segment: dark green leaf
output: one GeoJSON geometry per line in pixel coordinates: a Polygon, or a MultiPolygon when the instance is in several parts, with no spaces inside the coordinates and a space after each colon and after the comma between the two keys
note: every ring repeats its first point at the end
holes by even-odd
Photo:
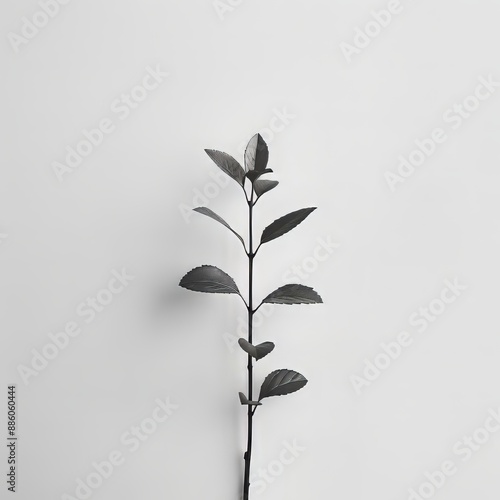
{"type": "Polygon", "coordinates": [[[236,235],[243,245],[244,245],[244,243],[243,239],[238,233],[234,231],[228,223],[218,215],[210,209],[206,207],[199,207],[192,209],[197,212],[205,215],[215,220],[226,227],[232,232],[236,235]]]}
{"type": "Polygon", "coordinates": [[[233,157],[226,153],[215,150],[205,149],[205,151],[218,167],[242,186],[244,185],[244,180],[245,172],[241,166],[233,157]]]}
{"type": "Polygon", "coordinates": [[[245,352],[253,357],[258,360],[264,357],[272,351],[275,347],[274,343],[270,342],[266,342],[259,344],[256,347],[243,338],[239,338],[238,342],[240,346],[245,352]]]}
{"type": "Polygon", "coordinates": [[[302,304],[323,303],[322,299],[317,292],[315,292],[312,288],[298,284],[287,284],[270,293],[262,302],[264,303],[285,304],[302,304]]]}
{"type": "Polygon", "coordinates": [[[280,369],[272,372],[266,377],[261,387],[259,398],[259,401],[267,397],[285,395],[297,391],[306,385],[307,381],[303,375],[295,371],[286,369],[280,369]]]}
{"type": "Polygon", "coordinates": [[[273,172],[272,169],[265,169],[260,171],[254,170],[249,171],[245,174],[253,184],[260,176],[264,174],[273,172]]]}
{"type": "Polygon", "coordinates": [[[261,244],[268,242],[288,232],[299,224],[312,212],[317,208],[315,207],[311,207],[298,210],[290,213],[276,220],[264,229],[261,238],[261,244]]]}
{"type": "Polygon", "coordinates": [[[251,401],[241,392],[239,392],[239,396],[240,402],[242,405],[249,405],[258,406],[263,404],[258,401],[251,401]]]}
{"type": "Polygon", "coordinates": [[[268,162],[269,154],[267,145],[263,139],[260,134],[255,134],[250,140],[245,151],[245,169],[247,172],[251,170],[256,170],[260,171],[265,169],[268,162]]]}
{"type": "Polygon", "coordinates": [[[253,182],[253,187],[257,196],[258,197],[259,197],[268,191],[269,191],[278,185],[278,181],[272,180],[264,180],[258,179],[253,182]]]}
{"type": "Polygon", "coordinates": [[[201,292],[214,293],[240,294],[237,285],[231,277],[217,267],[209,265],[203,265],[189,271],[181,280],[179,285],[190,290],[201,292]]]}

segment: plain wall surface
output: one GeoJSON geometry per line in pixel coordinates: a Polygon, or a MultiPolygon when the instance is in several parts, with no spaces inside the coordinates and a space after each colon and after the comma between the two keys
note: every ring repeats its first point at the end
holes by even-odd
{"type": "MultiPolygon", "coordinates": [[[[244,333],[245,311],[238,297],[192,293],[177,286],[182,276],[193,267],[208,263],[224,269],[246,291],[246,260],[238,240],[221,225],[189,210],[205,202],[246,237],[246,206],[238,185],[230,179],[220,187],[221,173],[204,152],[204,148],[223,150],[241,161],[245,143],[259,131],[269,144],[271,176],[280,186],[263,196],[255,208],[256,235],[274,219],[301,207],[318,206],[317,210],[295,230],[261,247],[256,260],[255,299],[261,298],[287,281],[299,281],[321,293],[324,305],[267,307],[257,321],[254,340],[276,342],[276,350],[255,365],[256,391],[267,373],[280,367],[298,370],[310,380],[306,387],[293,395],[268,399],[255,415],[254,482],[252,500],[344,499],[405,500],[448,460],[456,469],[433,494],[423,485],[422,495],[443,500],[498,500],[500,439],[492,416],[500,406],[500,332],[498,314],[500,268],[499,167],[500,98],[499,29],[500,3],[492,0],[423,2],[343,1],[244,1],[74,0],[54,8],[50,20],[36,1],[3,2],[0,29],[2,34],[0,227],[1,421],[5,425],[8,384],[17,384],[18,424],[18,499],[45,500],[76,498],[77,479],[85,480],[114,451],[124,459],[89,497],[96,500],[237,500],[241,489],[246,416],[236,394],[246,389],[246,354],[233,342],[244,333]],[[45,368],[23,379],[20,373],[69,321],[81,329],[45,368]],[[58,178],[53,166],[103,121],[109,133],[73,168],[58,178]],[[125,270],[131,281],[93,316],[84,303],[106,289],[114,274],[125,270]],[[177,406],[135,450],[130,440],[134,425],[152,429],[158,399],[177,406]],[[398,173],[398,165],[431,136],[441,140],[419,166],[398,173]],[[407,343],[378,375],[370,363],[385,364],[384,349],[403,332],[407,343]],[[133,109],[122,99],[149,74],[146,91],[137,90],[133,109]],[[391,191],[387,171],[401,177],[391,191]],[[42,28],[22,28],[35,18],[42,28]],[[390,19],[379,11],[393,9],[390,19]]],[[[7,470],[4,437],[1,470],[7,470]]],[[[2,483],[0,498],[13,497],[2,483]]]]}

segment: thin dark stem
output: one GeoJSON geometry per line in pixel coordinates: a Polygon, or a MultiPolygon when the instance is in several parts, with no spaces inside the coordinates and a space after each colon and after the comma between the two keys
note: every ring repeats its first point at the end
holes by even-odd
{"type": "Polygon", "coordinates": [[[246,246],[244,242],[242,242],[242,245],[245,253],[248,255],[249,251],[248,253],[246,246]]]}
{"type": "MultiPolygon", "coordinates": [[[[250,204],[250,200],[248,196],[247,192],[244,186],[244,184],[241,186],[245,196],[247,203],[250,204]]],[[[252,195],[253,193],[253,186],[252,188],[252,195]]]]}
{"type": "Polygon", "coordinates": [[[254,309],[253,312],[255,314],[259,308],[263,305],[264,302],[262,301],[259,305],[259,306],[254,309]]]}
{"type": "MultiPolygon", "coordinates": [[[[249,212],[249,248],[248,252],[249,266],[248,284],[249,288],[248,297],[248,342],[252,344],[253,310],[253,262],[255,254],[253,252],[253,190],[252,188],[250,199],[248,200],[249,212]]],[[[250,474],[250,469],[252,446],[252,440],[253,424],[252,419],[254,411],[250,405],[248,405],[247,412],[247,449],[244,456],[245,464],[244,479],[243,500],[249,500],[250,474]]],[[[248,399],[252,401],[253,395],[253,361],[251,355],[248,355],[248,399]]]]}

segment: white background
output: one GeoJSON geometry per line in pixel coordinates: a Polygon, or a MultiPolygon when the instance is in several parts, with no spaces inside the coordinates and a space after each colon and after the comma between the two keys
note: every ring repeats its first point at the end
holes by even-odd
{"type": "MultiPolygon", "coordinates": [[[[71,1],[16,52],[8,34],[21,34],[24,15],[30,20],[40,8],[35,0],[3,1],[1,20],[2,175],[0,185],[0,245],[2,426],[6,415],[6,385],[18,384],[18,499],[52,500],[74,495],[78,478],[84,479],[116,449],[126,458],[91,496],[93,500],[180,499],[236,500],[240,494],[246,421],[236,393],[245,388],[245,353],[228,347],[227,336],[236,335],[245,313],[237,297],[195,294],[176,286],[187,270],[204,263],[222,267],[246,290],[245,259],[237,240],[225,228],[197,214],[186,215],[219,171],[202,149],[221,149],[242,160],[240,145],[261,131],[270,146],[270,165],[281,184],[256,206],[257,233],[271,221],[289,211],[308,206],[319,207],[300,227],[262,248],[256,263],[256,299],[281,285],[286,271],[305,264],[312,270],[302,281],[322,294],[324,306],[277,306],[255,333],[256,341],[274,340],[277,350],[256,365],[256,386],[274,368],[295,368],[310,379],[305,389],[287,397],[270,399],[256,412],[253,472],[276,467],[285,440],[305,449],[260,491],[254,487],[253,499],[341,498],[347,500],[402,500],[445,460],[453,460],[458,470],[433,497],[445,500],[498,500],[500,435],[494,435],[466,462],[452,450],[456,442],[484,424],[490,409],[498,409],[500,376],[498,311],[500,246],[498,146],[500,97],[498,89],[454,131],[442,114],[474,93],[480,76],[499,81],[500,2],[491,0],[404,1],[388,25],[349,61],[340,48],[372,19],[371,11],[388,8],[386,1],[246,1],[218,13],[211,0],[173,1],[145,0],[71,1]],[[60,182],[53,171],[53,162],[64,162],[67,146],[73,147],[106,116],[117,128],[60,182]],[[438,126],[448,139],[392,192],[384,176],[438,126]],[[389,341],[406,329],[415,341],[375,380],[357,393],[351,382],[389,341]],[[121,442],[121,436],[153,413],[156,398],[168,398],[179,407],[133,454],[121,442]],[[39,351],[71,320],[83,329],[43,370],[23,383],[18,366],[31,367],[34,348],[39,351]],[[89,324],[75,310],[107,285],[113,271],[125,268],[136,278],[89,324]],[[409,316],[439,296],[447,278],[468,287],[422,334],[409,324],[409,316]],[[170,75],[123,121],[110,105],[141,82],[148,69],[158,66],[170,75]],[[340,244],[327,260],[311,262],[319,237],[340,244]],[[276,131],[275,110],[294,116],[276,131]]],[[[232,180],[208,205],[244,233],[245,203],[232,180]]],[[[3,483],[0,496],[11,499],[3,483]]]]}

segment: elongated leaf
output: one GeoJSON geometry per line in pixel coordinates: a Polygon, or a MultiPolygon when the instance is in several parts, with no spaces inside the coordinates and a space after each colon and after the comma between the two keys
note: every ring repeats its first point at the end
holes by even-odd
{"type": "Polygon", "coordinates": [[[258,197],[271,190],[278,185],[278,181],[272,180],[266,180],[258,179],[253,182],[253,187],[257,196],[258,197]]]}
{"type": "Polygon", "coordinates": [[[260,134],[255,134],[250,140],[245,151],[245,169],[247,172],[251,170],[256,170],[260,171],[265,169],[268,163],[269,153],[267,145],[263,139],[260,134]]]}
{"type": "Polygon", "coordinates": [[[242,405],[247,405],[258,406],[263,404],[258,401],[250,401],[246,396],[246,395],[241,392],[239,392],[239,396],[240,402],[242,405]]]}
{"type": "Polygon", "coordinates": [[[286,304],[288,305],[293,304],[302,304],[323,303],[322,299],[317,292],[315,292],[312,288],[299,284],[287,284],[277,289],[270,294],[262,301],[263,303],[286,304]]]}
{"type": "Polygon", "coordinates": [[[226,153],[219,151],[215,150],[205,149],[205,151],[218,167],[242,186],[244,185],[244,180],[245,172],[239,163],[233,157],[226,153]]]}
{"type": "Polygon", "coordinates": [[[207,265],[203,265],[189,271],[181,280],[179,284],[180,286],[193,291],[212,293],[240,294],[237,286],[233,279],[227,274],[215,266],[207,265]]]}
{"type": "Polygon", "coordinates": [[[254,170],[249,171],[245,174],[248,179],[253,183],[256,180],[262,175],[264,174],[273,172],[272,169],[266,169],[268,168],[265,169],[260,171],[254,170]]]}
{"type": "Polygon", "coordinates": [[[311,207],[298,210],[290,213],[276,220],[264,229],[261,238],[261,244],[268,242],[288,232],[299,224],[312,212],[317,208],[315,207],[311,207]]]}
{"type": "Polygon", "coordinates": [[[301,374],[295,371],[286,369],[280,369],[272,372],[266,377],[261,387],[259,398],[259,401],[267,397],[284,395],[295,392],[305,386],[308,380],[301,374]]]}
{"type": "Polygon", "coordinates": [[[207,216],[215,220],[229,229],[232,233],[236,235],[243,245],[245,245],[243,239],[237,232],[233,230],[229,224],[222,218],[217,214],[210,209],[206,207],[199,207],[192,209],[195,211],[202,214],[207,216]]]}
{"type": "Polygon", "coordinates": [[[243,338],[239,338],[238,342],[243,351],[255,358],[257,360],[261,359],[271,352],[275,347],[274,343],[270,342],[266,342],[259,344],[255,346],[253,345],[243,338]]]}

